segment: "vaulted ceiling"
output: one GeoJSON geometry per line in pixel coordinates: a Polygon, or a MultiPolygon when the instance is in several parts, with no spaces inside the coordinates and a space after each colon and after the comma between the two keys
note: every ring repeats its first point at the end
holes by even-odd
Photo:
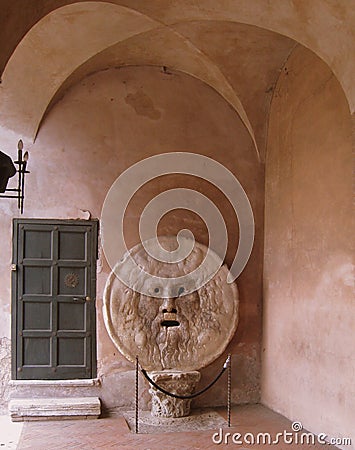
{"type": "Polygon", "coordinates": [[[355,90],[353,81],[354,59],[348,56],[355,54],[354,24],[355,10],[353,2],[348,0],[299,0],[295,1],[275,0],[244,0],[202,1],[174,0],[128,0],[76,2],[68,0],[38,0],[32,3],[25,0],[3,0],[0,22],[0,68],[3,74],[0,95],[0,123],[2,128],[13,131],[34,140],[46,113],[70,86],[91,73],[113,67],[147,65],[160,66],[163,71],[178,70],[200,79],[218,92],[237,112],[251,136],[260,159],[264,156],[269,106],[279,74],[284,67],[288,57],[296,45],[304,45],[314,52],[328,64],[342,85],[352,109],[355,104],[355,90]]]}

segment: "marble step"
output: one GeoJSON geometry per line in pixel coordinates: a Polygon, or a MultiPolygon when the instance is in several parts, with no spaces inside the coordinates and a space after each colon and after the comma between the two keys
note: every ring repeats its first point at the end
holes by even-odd
{"type": "Polygon", "coordinates": [[[100,416],[101,410],[101,405],[99,397],[74,397],[72,398],[32,398],[12,399],[9,403],[9,411],[12,421],[54,420],[77,419],[96,419],[100,416]]]}

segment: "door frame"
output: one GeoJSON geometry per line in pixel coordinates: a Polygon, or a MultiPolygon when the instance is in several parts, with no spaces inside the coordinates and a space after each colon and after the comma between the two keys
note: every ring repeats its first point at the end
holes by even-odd
{"type": "MultiPolygon", "coordinates": [[[[58,219],[14,218],[12,226],[13,235],[12,236],[12,261],[11,268],[12,272],[11,279],[11,375],[13,380],[18,380],[17,363],[18,359],[17,357],[18,347],[17,343],[18,321],[17,307],[18,297],[17,269],[18,257],[19,229],[21,225],[31,224],[34,225],[48,225],[55,226],[66,225],[73,226],[77,225],[82,226],[91,226],[92,230],[90,243],[87,244],[91,246],[91,258],[90,287],[92,294],[92,308],[90,308],[91,342],[91,375],[87,378],[95,378],[97,375],[97,364],[96,315],[97,264],[98,254],[98,245],[99,223],[98,219],[83,220],[79,219],[58,219]]],[[[56,377],[52,380],[58,380],[56,377]]]]}

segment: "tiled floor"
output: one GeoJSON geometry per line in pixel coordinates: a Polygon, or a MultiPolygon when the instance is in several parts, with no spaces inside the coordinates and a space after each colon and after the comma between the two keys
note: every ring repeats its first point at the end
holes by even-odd
{"type": "MultiPolygon", "coordinates": [[[[237,406],[232,409],[232,427],[224,429],[221,434],[219,430],[198,431],[178,433],[135,434],[130,432],[123,417],[113,417],[96,420],[78,420],[39,422],[25,422],[17,450],[29,449],[34,450],[71,450],[82,449],[87,450],[104,449],[161,450],[181,450],[229,448],[234,449],[273,448],[282,450],[289,449],[303,449],[324,450],[324,445],[320,445],[315,438],[316,444],[311,446],[306,443],[292,444],[284,442],[280,434],[278,444],[256,445],[251,445],[252,434],[256,441],[258,433],[267,432],[271,434],[271,439],[275,440],[277,433],[284,433],[284,430],[289,433],[286,437],[289,442],[292,437],[294,443],[297,435],[300,440],[305,430],[292,433],[291,422],[285,418],[260,405],[237,406]],[[232,441],[233,432],[241,435],[234,435],[234,440],[241,441],[236,443],[232,441]],[[215,432],[215,444],[212,439],[215,432]],[[228,431],[231,435],[227,436],[228,431]]],[[[219,413],[225,417],[225,410],[218,410],[219,413]]],[[[336,448],[327,444],[326,449],[334,449],[336,448]]]]}

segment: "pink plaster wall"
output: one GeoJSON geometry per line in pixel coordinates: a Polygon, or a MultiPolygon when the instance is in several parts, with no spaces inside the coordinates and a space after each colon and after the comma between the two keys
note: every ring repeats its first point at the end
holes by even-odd
{"type": "Polygon", "coordinates": [[[306,49],[298,47],[290,57],[281,74],[275,92],[271,110],[266,169],[264,285],[264,338],[263,347],[262,402],[293,420],[301,421],[305,428],[317,433],[323,432],[332,437],[351,437],[354,444],[355,402],[355,384],[354,335],[355,329],[352,260],[353,250],[351,141],[351,117],[346,99],[338,82],[327,66],[306,49]]]}
{"type": "MultiPolygon", "coordinates": [[[[258,162],[252,141],[236,112],[212,89],[196,79],[178,72],[166,74],[156,67],[129,67],[102,71],[87,77],[68,91],[62,100],[55,105],[42,125],[36,143],[31,147],[30,174],[28,178],[25,216],[41,218],[74,218],[82,216],[81,209],[91,211],[93,217],[99,217],[106,193],[118,175],[131,165],[146,157],[164,152],[187,151],[207,155],[222,163],[235,174],[246,191],[253,207],[256,225],[256,238],[252,256],[247,267],[239,279],[240,301],[240,323],[236,334],[228,350],[235,354],[234,365],[233,401],[241,403],[257,402],[259,398],[261,319],[263,208],[263,166],[258,162]]],[[[103,380],[99,394],[107,408],[132,406],[134,383],[133,365],[124,359],[114,347],[105,330],[101,313],[103,289],[109,269],[101,253],[99,264],[97,307],[98,376],[103,380]]],[[[238,225],[232,209],[220,192],[207,183],[201,183],[190,177],[172,176],[151,183],[139,192],[128,211],[126,234],[128,247],[138,242],[138,221],[140,209],[156,194],[168,188],[179,186],[200,190],[218,206],[226,220],[230,242],[227,255],[227,263],[232,263],[238,240],[238,225]]],[[[179,211],[164,218],[159,229],[162,235],[175,232],[189,224],[198,241],[207,243],[206,229],[194,216],[179,211]]],[[[225,383],[221,382],[197,401],[198,405],[225,404],[225,383]]],[[[0,242],[3,261],[10,261],[10,214],[0,225],[2,235],[7,237],[0,242]]],[[[9,320],[10,280],[6,271],[2,271],[0,299],[9,320]]],[[[220,370],[224,357],[203,371],[202,385],[206,384],[220,370]]],[[[0,333],[8,335],[7,326],[0,333]]],[[[145,392],[143,402],[148,398],[145,392]]]]}

